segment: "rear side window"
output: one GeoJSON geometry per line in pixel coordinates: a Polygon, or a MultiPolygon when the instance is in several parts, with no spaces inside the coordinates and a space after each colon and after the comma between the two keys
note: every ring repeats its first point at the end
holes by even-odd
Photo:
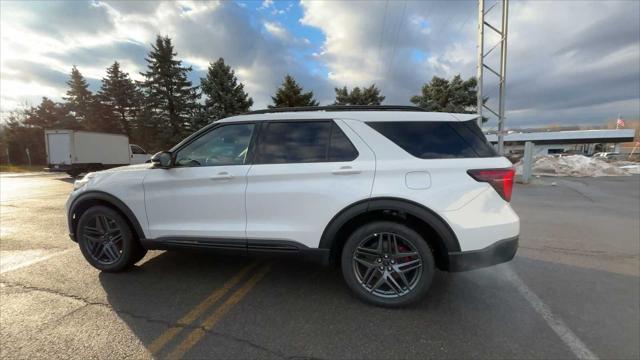
{"type": "Polygon", "coordinates": [[[331,134],[328,158],[328,161],[333,162],[347,161],[351,161],[357,158],[358,152],[356,149],[341,129],[334,123],[332,123],[331,134]]]}
{"type": "Polygon", "coordinates": [[[368,125],[392,141],[413,156],[424,159],[492,157],[497,156],[496,152],[488,142],[475,122],[474,120],[463,122],[415,122],[411,121],[375,122],[369,122],[368,125]]]}
{"type": "Polygon", "coordinates": [[[266,122],[260,130],[260,137],[257,147],[257,163],[266,164],[299,163],[350,161],[357,157],[357,151],[346,136],[333,121],[285,121],[281,122],[266,122]]]}

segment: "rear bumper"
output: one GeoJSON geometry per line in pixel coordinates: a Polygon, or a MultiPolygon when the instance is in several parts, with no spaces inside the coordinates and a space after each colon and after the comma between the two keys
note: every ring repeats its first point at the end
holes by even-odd
{"type": "Polygon", "coordinates": [[[462,252],[453,252],[449,253],[449,272],[455,272],[466,271],[490,266],[510,261],[516,254],[518,246],[518,236],[512,238],[501,240],[489,246],[482,249],[462,252]]]}

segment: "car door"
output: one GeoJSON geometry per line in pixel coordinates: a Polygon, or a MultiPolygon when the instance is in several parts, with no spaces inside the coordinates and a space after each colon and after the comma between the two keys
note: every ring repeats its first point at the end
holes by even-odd
{"type": "Polygon", "coordinates": [[[247,154],[255,123],[239,123],[221,124],[184,145],[173,153],[173,166],[168,169],[154,169],[144,178],[145,199],[150,235],[155,239],[162,239],[216,243],[222,245],[246,247],[245,234],[246,220],[245,203],[246,175],[250,166],[247,162],[247,154]]]}
{"type": "Polygon", "coordinates": [[[142,148],[139,146],[134,144],[130,144],[130,164],[141,164],[146,162],[150,159],[150,155],[142,148]]]}
{"type": "Polygon", "coordinates": [[[276,247],[294,242],[308,247],[317,248],[322,233],[329,222],[340,210],[358,201],[369,198],[372,186],[375,168],[375,160],[372,150],[341,120],[314,120],[290,121],[270,121],[262,123],[254,152],[255,158],[247,178],[247,234],[249,249],[255,241],[255,248],[269,246],[265,241],[276,247]]]}

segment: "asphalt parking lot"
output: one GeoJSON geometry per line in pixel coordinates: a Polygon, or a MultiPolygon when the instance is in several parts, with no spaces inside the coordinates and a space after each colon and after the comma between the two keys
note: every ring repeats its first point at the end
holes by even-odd
{"type": "Polygon", "coordinates": [[[289,358],[338,359],[437,358],[640,358],[640,176],[608,178],[539,178],[529,185],[517,185],[512,203],[522,219],[521,247],[515,260],[507,264],[465,273],[437,273],[427,299],[406,309],[388,310],[365,305],[351,295],[338,270],[288,259],[258,259],[189,252],[151,252],[132,270],[119,274],[100,273],[85,262],[76,245],[68,239],[63,207],[72,182],[64,176],[39,175],[25,176],[2,175],[0,186],[0,358],[22,358],[289,358]]]}

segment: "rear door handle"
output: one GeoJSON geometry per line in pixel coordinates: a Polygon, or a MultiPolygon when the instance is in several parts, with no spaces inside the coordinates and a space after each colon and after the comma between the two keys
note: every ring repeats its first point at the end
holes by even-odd
{"type": "Polygon", "coordinates": [[[332,171],[332,174],[337,175],[349,175],[358,174],[362,172],[359,170],[354,169],[350,166],[343,166],[338,169],[332,171]]]}
{"type": "Polygon", "coordinates": [[[227,172],[221,172],[216,175],[209,178],[212,180],[228,180],[233,179],[233,176],[227,172]]]}

